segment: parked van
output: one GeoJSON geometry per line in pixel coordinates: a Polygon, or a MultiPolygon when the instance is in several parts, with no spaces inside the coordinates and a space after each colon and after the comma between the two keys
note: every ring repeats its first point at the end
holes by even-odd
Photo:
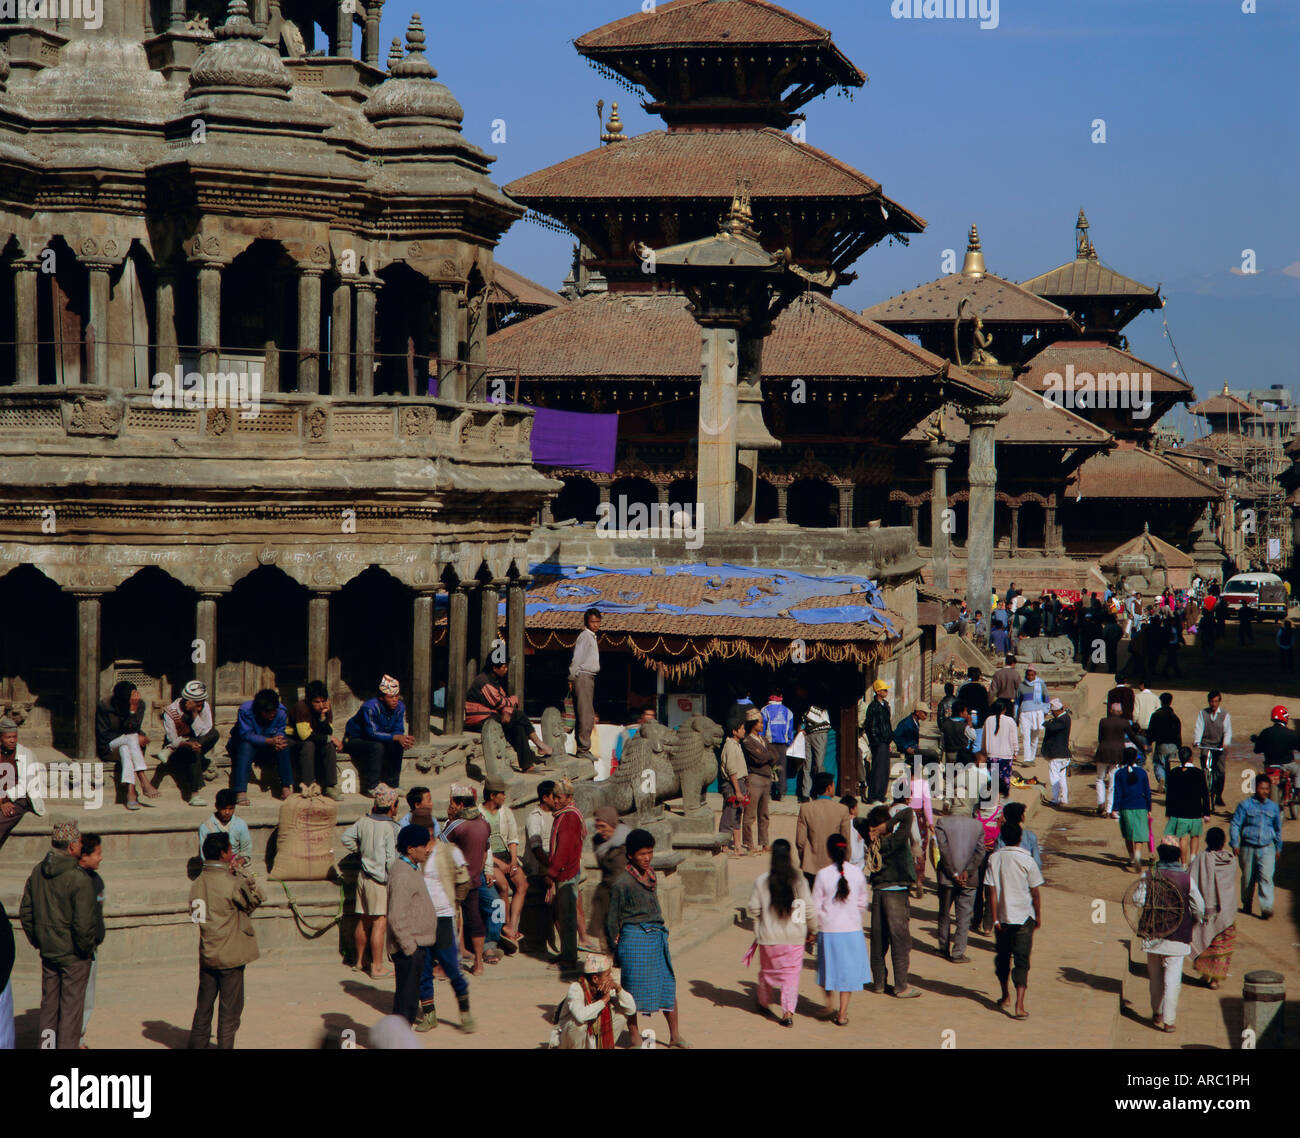
{"type": "Polygon", "coordinates": [[[1250,602],[1257,616],[1284,619],[1287,613],[1289,600],[1285,585],[1278,575],[1270,573],[1244,573],[1235,575],[1226,582],[1221,591],[1220,603],[1224,604],[1230,614],[1237,615],[1243,603],[1250,602]]]}

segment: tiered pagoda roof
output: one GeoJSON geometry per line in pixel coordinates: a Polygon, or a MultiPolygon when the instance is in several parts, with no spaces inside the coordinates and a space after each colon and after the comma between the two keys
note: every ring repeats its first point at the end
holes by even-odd
{"type": "Polygon", "coordinates": [[[1261,418],[1258,409],[1250,403],[1230,393],[1226,381],[1221,392],[1191,407],[1191,413],[1210,419],[1215,417],[1243,422],[1261,418]]]}
{"type": "Polygon", "coordinates": [[[1114,450],[1090,458],[1075,471],[1067,485],[1067,493],[1071,498],[1161,501],[1219,499],[1224,491],[1210,480],[1187,469],[1183,464],[1143,448],[1130,440],[1122,440],[1114,450]]]}
{"type": "MultiPolygon", "coordinates": [[[[1008,413],[995,424],[994,433],[995,445],[1027,446],[1044,445],[1066,448],[1105,449],[1115,444],[1111,434],[1083,417],[1050,400],[1046,400],[1017,381],[1011,385],[1011,395],[1006,405],[1008,413]]],[[[951,405],[945,405],[942,423],[943,431],[948,441],[965,445],[969,440],[969,427],[951,405]]],[[[905,436],[907,442],[923,442],[927,439],[926,424],[920,424],[905,436]]]]}

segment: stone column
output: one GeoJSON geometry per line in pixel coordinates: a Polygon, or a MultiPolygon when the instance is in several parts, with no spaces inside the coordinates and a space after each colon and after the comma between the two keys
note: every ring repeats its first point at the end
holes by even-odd
{"type": "Polygon", "coordinates": [[[470,374],[465,362],[468,350],[469,333],[467,297],[458,293],[457,300],[456,323],[456,340],[458,347],[464,344],[464,350],[459,352],[459,362],[456,369],[458,390],[462,393],[458,397],[468,401],[470,388],[470,374]]]}
{"type": "Polygon", "coordinates": [[[465,660],[462,668],[466,690],[478,674],[481,664],[479,652],[481,638],[482,612],[482,597],[481,588],[477,580],[466,584],[468,603],[466,622],[467,627],[465,660]]]}
{"type": "Polygon", "coordinates": [[[460,734],[464,728],[465,701],[467,692],[466,673],[466,661],[468,645],[468,623],[469,599],[467,585],[458,585],[449,592],[448,665],[445,707],[445,734],[460,734]]]}
{"type": "Polygon", "coordinates": [[[206,685],[212,707],[216,707],[217,635],[217,604],[221,592],[204,591],[199,593],[195,608],[195,638],[202,642],[203,660],[195,664],[195,677],[206,685]]]}
{"type": "Polygon", "coordinates": [[[910,527],[913,533],[915,543],[919,546],[919,525],[920,505],[912,505],[909,507],[910,513],[910,527]]]}
{"type": "Polygon", "coordinates": [[[838,523],[841,528],[851,528],[853,521],[853,499],[854,487],[850,485],[842,485],[838,487],[838,523]]]}
{"type": "Polygon", "coordinates": [[[101,595],[111,591],[107,588],[89,589],[74,589],[77,605],[78,635],[77,653],[76,710],[77,758],[82,761],[96,760],[96,744],[95,723],[99,692],[101,629],[101,595]]]}
{"type": "Polygon", "coordinates": [[[183,32],[186,20],[186,0],[171,0],[170,9],[169,29],[174,32],[183,32]]]}
{"type": "Polygon", "coordinates": [[[219,371],[220,337],[221,276],[222,264],[215,262],[203,261],[198,263],[198,314],[199,370],[206,373],[219,371]]]}
{"type": "Polygon", "coordinates": [[[439,397],[454,400],[463,400],[465,395],[455,361],[459,356],[458,323],[459,297],[457,287],[442,284],[437,291],[438,321],[438,355],[442,361],[439,366],[439,397]]]}
{"type": "Polygon", "coordinates": [[[966,600],[972,619],[977,610],[989,615],[993,578],[994,522],[996,483],[996,463],[994,433],[997,422],[1007,413],[1003,404],[987,403],[962,409],[960,413],[970,430],[969,453],[969,483],[966,600]]]}
{"type": "Polygon", "coordinates": [[[379,67],[379,40],[381,11],[383,4],[383,0],[367,0],[365,7],[365,19],[363,31],[363,62],[375,67],[379,67]]]}
{"type": "Polygon", "coordinates": [[[736,465],[737,461],[736,422],[738,403],[738,333],[736,329],[723,327],[703,327],[697,451],[697,523],[706,534],[733,527],[735,516],[736,465]]]}
{"type": "Polygon", "coordinates": [[[473,365],[468,369],[467,390],[472,389],[478,392],[478,399],[487,399],[487,390],[484,379],[487,356],[486,344],[488,319],[486,289],[476,297],[478,303],[477,318],[471,326],[469,322],[469,307],[466,308],[467,338],[467,353],[469,362],[473,365]]]}
{"type": "Polygon", "coordinates": [[[742,469],[746,471],[750,492],[743,509],[736,520],[737,524],[753,524],[755,520],[759,464],[759,453],[757,449],[744,448],[737,451],[737,476],[742,469]]]}
{"type": "Polygon", "coordinates": [[[38,380],[37,346],[38,342],[37,273],[39,259],[32,257],[15,261],[15,337],[17,341],[15,360],[15,383],[20,384],[36,384],[38,380]]]}
{"type": "Polygon", "coordinates": [[[1009,507],[1011,515],[1010,540],[1010,551],[1013,555],[1018,551],[1019,545],[1019,505],[1013,505],[1009,507]]]}
{"type": "Polygon", "coordinates": [[[945,441],[934,441],[925,448],[925,461],[932,469],[931,506],[931,556],[934,586],[948,590],[950,577],[948,519],[947,470],[955,453],[955,446],[945,441]]]}
{"type": "Polygon", "coordinates": [[[599,503],[605,506],[609,506],[611,502],[612,483],[608,480],[598,483],[599,503]]]}
{"type": "MultiPolygon", "coordinates": [[[[548,526],[554,522],[554,518],[552,505],[553,499],[548,499],[542,504],[541,511],[541,523],[548,526]]],[[[1297,525],[1300,525],[1300,515],[1297,515],[1297,525]]]]}
{"type": "MultiPolygon", "coordinates": [[[[333,290],[332,303],[330,357],[330,392],[332,396],[345,396],[350,394],[352,321],[352,287],[348,280],[341,278],[333,290]]],[[[349,39],[347,54],[350,54],[351,47],[349,39]]]]}
{"type": "Polygon", "coordinates": [[[355,9],[355,3],[348,3],[344,0],[338,0],[338,9],[337,28],[334,55],[341,57],[351,57],[353,45],[353,13],[355,9]]]}
{"type": "Polygon", "coordinates": [[[177,339],[175,316],[175,270],[169,267],[160,266],[157,271],[156,296],[156,330],[157,344],[155,360],[156,371],[171,374],[179,361],[179,349],[177,339]]]}
{"type": "Polygon", "coordinates": [[[480,667],[485,669],[493,658],[493,644],[497,640],[499,631],[499,617],[500,589],[506,582],[494,580],[484,584],[480,590],[481,600],[479,651],[480,667]]]}
{"type": "Polygon", "coordinates": [[[356,396],[369,398],[374,396],[374,361],[376,296],[380,282],[374,278],[356,281],[356,396]]]}
{"type": "Polygon", "coordinates": [[[509,664],[508,681],[511,693],[519,700],[520,707],[523,707],[525,679],[525,625],[526,587],[531,578],[522,577],[509,580],[507,587],[507,652],[509,664]]]}
{"type": "Polygon", "coordinates": [[[783,483],[776,486],[777,498],[777,519],[782,523],[788,523],[788,484],[783,483]]]}
{"type": "Polygon", "coordinates": [[[330,604],[329,591],[313,590],[308,602],[308,646],[307,659],[308,681],[315,680],[327,681],[330,624],[329,620],[330,604]]]}
{"type": "MultiPolygon", "coordinates": [[[[89,278],[89,308],[88,325],[93,338],[91,364],[91,383],[102,386],[109,386],[112,382],[109,371],[109,309],[111,264],[103,262],[88,262],[89,278]]],[[[120,382],[124,375],[118,377],[120,382]]]]}
{"type": "Polygon", "coordinates": [[[415,594],[413,605],[412,682],[410,711],[411,731],[417,746],[427,745],[431,739],[430,710],[432,706],[433,656],[432,640],[433,634],[434,590],[418,589],[415,594]]]}
{"type": "Polygon", "coordinates": [[[659,482],[655,484],[657,502],[660,508],[661,518],[664,522],[668,522],[667,511],[669,504],[669,496],[670,490],[669,485],[665,482],[659,482]]]}
{"type": "Polygon", "coordinates": [[[301,266],[298,275],[298,347],[297,392],[315,394],[319,392],[320,358],[320,347],[321,279],[323,270],[312,266],[301,266]]]}
{"type": "Polygon", "coordinates": [[[1057,531],[1056,516],[1056,504],[1053,496],[1045,508],[1044,552],[1048,555],[1055,555],[1063,552],[1057,531]]]}

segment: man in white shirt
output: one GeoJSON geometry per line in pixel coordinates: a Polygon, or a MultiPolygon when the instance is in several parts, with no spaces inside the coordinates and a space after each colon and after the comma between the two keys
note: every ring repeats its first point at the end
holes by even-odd
{"type": "Polygon", "coordinates": [[[1151,715],[1160,707],[1158,695],[1150,690],[1140,676],[1134,679],[1133,686],[1135,690],[1134,701],[1134,722],[1140,731],[1145,733],[1148,727],[1151,715]]]}
{"type": "Polygon", "coordinates": [[[1216,689],[1207,693],[1207,706],[1199,711],[1195,724],[1192,746],[1199,748],[1201,765],[1206,776],[1212,805],[1223,806],[1224,802],[1222,795],[1226,779],[1226,771],[1224,759],[1226,748],[1232,744],[1232,728],[1230,715],[1222,706],[1222,693],[1216,689]]]}
{"type": "Polygon", "coordinates": [[[1008,822],[1002,826],[1001,836],[1005,845],[989,857],[985,883],[990,889],[989,905],[994,916],[995,952],[995,971],[1001,986],[1002,998],[997,1005],[1017,1020],[1028,1017],[1024,1006],[1033,935],[1036,928],[1041,928],[1040,888],[1045,880],[1030,854],[1020,846],[1024,830],[1018,823],[1008,822]],[[1014,1011],[1011,1006],[1009,980],[1014,984],[1016,995],[1014,1011]]]}
{"type": "Polygon", "coordinates": [[[595,720],[594,695],[596,677],[600,669],[597,635],[601,621],[601,613],[596,608],[589,608],[584,615],[584,629],[578,636],[569,670],[569,682],[574,695],[576,723],[575,730],[577,757],[595,760],[591,750],[591,738],[595,720]]]}

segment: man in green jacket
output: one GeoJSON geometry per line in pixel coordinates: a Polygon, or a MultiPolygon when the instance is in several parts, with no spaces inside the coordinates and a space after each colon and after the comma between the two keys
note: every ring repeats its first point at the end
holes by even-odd
{"type": "Polygon", "coordinates": [[[103,939],[102,925],[99,921],[96,888],[90,876],[77,867],[81,851],[81,834],[75,821],[57,822],[52,829],[52,849],[29,876],[20,905],[20,921],[26,937],[42,958],[42,996],[39,1021],[41,1047],[78,1050],[82,1033],[85,996],[95,950],[103,939]]]}
{"type": "Polygon", "coordinates": [[[260,956],[250,914],[265,900],[252,876],[236,865],[228,833],[214,832],[204,838],[204,865],[190,892],[191,919],[200,929],[200,974],[197,1001],[188,1047],[195,1050],[209,1047],[214,1006],[220,996],[217,1035],[218,1049],[233,1049],[244,1003],[244,967],[260,956]]]}
{"type": "Polygon", "coordinates": [[[872,809],[867,818],[869,844],[866,853],[866,864],[872,889],[870,943],[872,990],[883,994],[886,988],[886,952],[891,953],[894,972],[894,995],[898,998],[914,998],[921,995],[920,990],[908,984],[911,945],[909,895],[917,877],[911,847],[913,811],[907,806],[891,817],[888,806],[878,805],[872,809]]]}

